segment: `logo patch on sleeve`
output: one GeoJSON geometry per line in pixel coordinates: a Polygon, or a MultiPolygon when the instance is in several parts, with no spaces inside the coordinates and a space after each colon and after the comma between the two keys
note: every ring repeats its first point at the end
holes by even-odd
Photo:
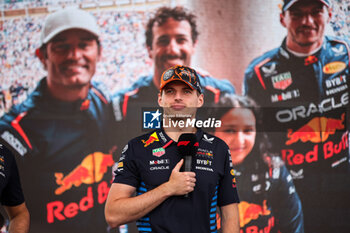
{"type": "Polygon", "coordinates": [[[24,156],[27,152],[27,150],[25,146],[21,143],[19,139],[17,139],[14,135],[7,131],[4,131],[1,136],[6,142],[10,145],[22,156],[24,156]]]}

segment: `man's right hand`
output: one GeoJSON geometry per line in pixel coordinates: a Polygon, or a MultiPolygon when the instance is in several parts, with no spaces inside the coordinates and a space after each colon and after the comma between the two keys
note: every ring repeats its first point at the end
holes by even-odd
{"type": "Polygon", "coordinates": [[[194,190],[195,183],[196,181],[194,172],[180,172],[180,169],[184,162],[183,158],[173,169],[168,181],[157,187],[147,192],[137,196],[133,196],[136,190],[135,187],[120,183],[113,183],[109,192],[105,207],[105,214],[106,220],[111,227],[114,228],[121,225],[138,219],[144,216],[158,206],[169,197],[179,195],[184,195],[194,190]]]}
{"type": "Polygon", "coordinates": [[[172,171],[170,178],[166,185],[168,190],[171,194],[172,195],[184,195],[193,191],[195,186],[196,181],[195,174],[194,172],[180,172],[180,170],[184,162],[183,158],[177,164],[172,171]]]}

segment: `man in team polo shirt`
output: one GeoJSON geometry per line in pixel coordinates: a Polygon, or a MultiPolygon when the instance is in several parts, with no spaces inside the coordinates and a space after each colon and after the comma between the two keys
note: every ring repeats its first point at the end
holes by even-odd
{"type": "Polygon", "coordinates": [[[268,133],[272,147],[271,151],[280,155],[292,176],[294,185],[302,203],[305,233],[327,233],[331,232],[344,233],[350,232],[350,189],[349,118],[350,56],[349,39],[330,36],[326,35],[326,28],[332,17],[332,0],[284,0],[280,17],[280,21],[287,31],[286,36],[280,46],[265,53],[252,61],[245,71],[243,93],[256,101],[261,108],[264,123],[262,131],[268,133]]]}
{"type": "MultiPolygon", "coordinates": [[[[124,148],[116,171],[116,175],[107,199],[105,210],[106,220],[112,228],[136,220],[139,232],[174,232],[195,233],[216,232],[216,217],[217,205],[221,209],[222,217],[222,229],[223,233],[239,232],[238,198],[228,146],[220,139],[204,132],[200,129],[195,127],[181,127],[177,124],[169,124],[169,125],[133,139],[124,148]],[[181,172],[180,169],[184,162],[178,151],[177,144],[179,138],[182,133],[191,133],[195,134],[199,147],[193,160],[191,172],[181,172]]],[[[185,121],[189,118],[195,118],[196,110],[203,105],[203,94],[196,71],[190,68],[182,66],[175,66],[164,72],[161,78],[160,92],[158,96],[158,103],[163,109],[164,122],[185,121]]]]}

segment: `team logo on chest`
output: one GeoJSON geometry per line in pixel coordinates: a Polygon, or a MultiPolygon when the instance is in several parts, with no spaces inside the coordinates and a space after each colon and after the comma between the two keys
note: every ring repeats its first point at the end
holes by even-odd
{"type": "Polygon", "coordinates": [[[273,75],[277,73],[276,68],[276,63],[272,63],[270,67],[264,66],[261,68],[265,75],[265,76],[269,76],[273,75]]]}
{"type": "Polygon", "coordinates": [[[205,133],[203,136],[203,140],[211,144],[213,143],[214,137],[210,138],[208,138],[208,137],[205,133]]]}
{"type": "Polygon", "coordinates": [[[292,84],[292,77],[290,72],[285,72],[271,77],[272,84],[275,89],[284,90],[292,84]]]}
{"type": "Polygon", "coordinates": [[[169,165],[170,163],[170,159],[156,159],[158,160],[153,160],[149,161],[150,169],[149,167],[150,171],[163,170],[168,170],[170,169],[169,165]]]}
{"type": "Polygon", "coordinates": [[[152,155],[158,157],[160,157],[165,154],[165,149],[161,147],[159,148],[153,149],[152,151],[152,155]]]}
{"type": "Polygon", "coordinates": [[[317,62],[318,60],[318,58],[316,56],[312,55],[309,56],[304,59],[304,65],[307,66],[311,65],[312,64],[317,62]]]}
{"type": "Polygon", "coordinates": [[[158,137],[155,131],[154,134],[153,132],[147,140],[141,140],[143,144],[144,142],[144,147],[146,147],[153,143],[153,142],[158,141],[159,141],[158,137]]]}
{"type": "Polygon", "coordinates": [[[198,148],[196,155],[196,156],[208,159],[213,159],[213,151],[203,148],[198,148]]]}
{"type": "Polygon", "coordinates": [[[335,56],[340,56],[346,54],[346,51],[344,50],[345,46],[344,46],[340,45],[342,46],[336,47],[331,48],[334,53],[335,56]]]}
{"type": "Polygon", "coordinates": [[[339,61],[335,61],[330,63],[329,63],[324,66],[323,68],[323,72],[326,74],[332,74],[337,73],[345,69],[346,68],[346,64],[343,62],[339,61]]]}

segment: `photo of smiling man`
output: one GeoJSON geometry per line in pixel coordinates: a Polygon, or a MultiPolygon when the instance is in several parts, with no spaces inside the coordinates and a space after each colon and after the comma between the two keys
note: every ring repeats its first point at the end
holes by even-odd
{"type": "Polygon", "coordinates": [[[348,38],[342,38],[325,35],[325,29],[332,17],[332,2],[328,0],[284,0],[280,17],[281,25],[287,29],[287,34],[280,47],[276,48],[253,60],[246,70],[244,84],[244,94],[254,99],[264,110],[264,131],[269,134],[274,151],[280,155],[292,176],[303,207],[305,232],[350,232],[349,212],[350,208],[350,181],[349,146],[348,142],[349,134],[349,91],[350,81],[349,77],[350,69],[349,64],[350,54],[348,38]]]}

